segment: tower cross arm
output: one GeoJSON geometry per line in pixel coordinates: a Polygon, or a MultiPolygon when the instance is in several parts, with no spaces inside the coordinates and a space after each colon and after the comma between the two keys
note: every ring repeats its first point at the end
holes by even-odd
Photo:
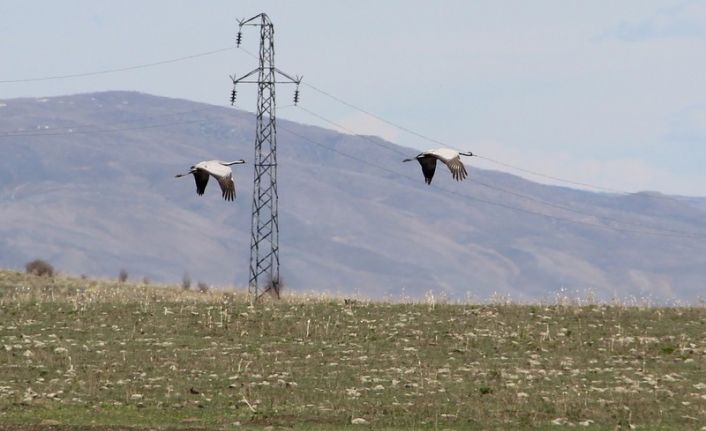
{"type": "Polygon", "coordinates": [[[231,75],[230,77],[234,85],[249,77],[259,72],[260,68],[257,68],[253,70],[242,76],[238,78],[235,77],[235,75],[231,75]]]}
{"type": "Polygon", "coordinates": [[[269,18],[265,13],[261,13],[259,14],[254,16],[248,19],[238,20],[239,26],[241,27],[245,25],[258,25],[267,24],[271,25],[271,22],[269,22],[269,18]],[[262,17],[263,17],[265,22],[258,24],[248,24],[255,20],[262,17]]]}
{"type": "Polygon", "coordinates": [[[275,72],[276,72],[280,75],[288,79],[293,83],[294,83],[298,85],[300,84],[302,79],[303,79],[303,76],[297,76],[293,77],[288,74],[277,68],[275,68],[275,72]]]}

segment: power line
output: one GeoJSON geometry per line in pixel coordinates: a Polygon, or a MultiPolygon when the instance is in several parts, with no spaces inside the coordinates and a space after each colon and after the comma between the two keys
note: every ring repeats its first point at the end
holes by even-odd
{"type": "Polygon", "coordinates": [[[398,155],[405,157],[409,156],[409,154],[395,149],[383,143],[367,138],[366,136],[360,135],[348,128],[344,126],[318,114],[317,113],[306,108],[299,103],[296,107],[311,115],[331,125],[347,132],[353,135],[364,139],[370,142],[379,147],[392,152],[398,155]]]}
{"type": "Polygon", "coordinates": [[[477,157],[498,165],[517,170],[518,171],[552,180],[574,185],[591,188],[607,192],[618,194],[632,194],[634,193],[621,190],[592,184],[588,183],[570,180],[523,168],[496,160],[485,156],[477,155],[477,157]]]}
{"type": "Polygon", "coordinates": [[[431,142],[448,147],[450,145],[431,137],[426,136],[408,128],[388,120],[373,113],[350,103],[330,93],[316,87],[311,84],[305,82],[302,84],[344,105],[361,112],[387,124],[413,135],[431,142]]]}
{"type": "MultiPolygon", "coordinates": [[[[236,47],[229,47],[161,61],[125,67],[90,72],[20,79],[0,80],[0,84],[5,83],[31,82],[52,80],[74,78],[121,72],[167,64],[191,59],[211,55],[233,49],[236,47]]],[[[494,164],[536,176],[578,186],[585,187],[618,194],[631,194],[631,192],[563,178],[520,167],[478,154],[474,154],[480,158],[494,164]]],[[[396,128],[425,140],[447,147],[453,147],[444,142],[422,134],[411,129],[386,119],[340,98],[309,83],[302,82],[302,84],[342,104],[365,114],[396,128]]],[[[259,58],[254,54],[241,47],[241,51],[254,58],[259,58]]]]}
{"type": "MultiPolygon", "coordinates": [[[[693,235],[706,237],[706,233],[692,233],[666,228],[657,228],[637,222],[632,221],[628,222],[605,216],[584,212],[568,206],[552,202],[526,194],[521,193],[498,186],[489,184],[475,178],[473,182],[486,188],[504,193],[543,205],[551,207],[583,216],[602,219],[605,222],[609,222],[647,229],[658,233],[669,232],[674,234],[692,237],[693,235]]],[[[410,156],[409,154],[398,150],[390,146],[372,139],[367,136],[358,134],[346,127],[308,109],[299,104],[298,108],[323,121],[350,133],[354,136],[369,142],[379,147],[404,157],[410,156]]]]}
{"type": "MultiPolygon", "coordinates": [[[[678,234],[655,230],[641,230],[626,228],[621,228],[579,220],[572,219],[548,214],[481,198],[467,195],[432,184],[431,186],[445,193],[457,196],[464,199],[483,203],[489,205],[503,208],[514,211],[568,223],[624,233],[648,234],[658,236],[685,239],[701,239],[703,238],[685,233],[678,234]]],[[[381,165],[367,161],[329,146],[313,140],[284,126],[280,125],[281,129],[309,143],[336,153],[342,156],[373,167],[391,174],[400,177],[417,182],[418,178],[405,175],[381,165]]]]}
{"type": "MultiPolygon", "coordinates": [[[[425,140],[446,147],[454,148],[453,146],[434,138],[427,136],[397,123],[391,121],[342,99],[309,83],[303,82],[302,84],[331,99],[339,103],[358,111],[398,129],[425,140]]],[[[489,162],[502,166],[529,174],[560,182],[618,194],[632,194],[632,192],[601,186],[589,183],[576,181],[523,168],[510,164],[499,161],[489,157],[477,154],[474,151],[474,155],[489,162]]]]}
{"type": "MultiPolygon", "coordinates": [[[[618,228],[546,214],[462,194],[433,185],[444,192],[456,195],[461,197],[512,210],[549,218],[556,220],[613,230],[620,232],[627,232],[648,234],[691,239],[697,236],[706,236],[701,233],[691,233],[665,228],[654,228],[640,223],[623,221],[604,216],[582,212],[573,208],[513,191],[494,185],[488,184],[480,180],[474,180],[474,183],[490,189],[559,209],[571,212],[579,215],[598,218],[604,221],[644,228],[648,230],[639,230],[618,228]]],[[[78,130],[72,130],[80,127],[85,128],[94,127],[98,125],[77,126],[66,131],[49,133],[44,132],[0,135],[0,138],[72,135],[81,134],[96,134],[155,128],[204,122],[204,120],[189,120],[139,126],[134,126],[108,129],[78,130]]],[[[410,155],[363,135],[359,135],[344,126],[299,105],[299,108],[322,120],[350,133],[379,147],[405,157],[410,155]]],[[[413,181],[417,179],[403,175],[382,166],[371,163],[312,140],[281,125],[282,129],[309,142],[326,149],[340,154],[345,157],[373,166],[385,171],[413,181]]],[[[215,106],[200,109],[149,117],[154,118],[198,112],[223,108],[219,106],[215,106]]],[[[291,108],[296,105],[284,105],[281,109],[291,108]]],[[[135,122],[136,121],[127,121],[121,124],[135,122]]]]}
{"type": "MultiPolygon", "coordinates": [[[[171,59],[125,67],[89,72],[41,77],[3,80],[0,83],[9,83],[30,82],[74,78],[121,72],[167,64],[215,54],[233,49],[233,46],[209,51],[171,59]]],[[[568,179],[524,168],[475,153],[476,157],[497,165],[547,179],[577,186],[585,187],[612,193],[623,194],[633,194],[631,192],[568,179]]],[[[303,82],[304,85],[344,105],[356,110],[403,131],[428,141],[448,147],[453,147],[442,141],[425,135],[386,119],[340,98],[311,84],[303,82]]],[[[73,131],[78,127],[83,128],[92,126],[88,125],[69,128],[66,133],[48,133],[44,132],[12,133],[0,134],[0,138],[19,136],[54,136],[65,134],[89,133],[73,131]]],[[[125,130],[132,130],[141,128],[164,127],[171,125],[186,123],[168,123],[162,125],[94,131],[98,133],[125,130]]],[[[257,58],[254,54],[243,48],[239,48],[244,52],[252,57],[257,58]]],[[[679,201],[664,195],[663,198],[679,201]]],[[[313,115],[319,115],[307,110],[313,115]]]]}
{"type": "MultiPolygon", "coordinates": [[[[658,234],[669,232],[681,237],[691,238],[695,235],[706,235],[699,233],[690,233],[667,228],[655,228],[641,223],[624,221],[600,215],[585,212],[563,205],[555,203],[486,183],[476,179],[474,183],[493,190],[508,194],[546,206],[552,207],[584,216],[598,218],[604,221],[648,229],[651,233],[658,234]]],[[[37,132],[0,134],[0,138],[52,136],[71,135],[82,134],[87,135],[165,127],[203,122],[202,120],[189,120],[139,126],[135,126],[106,129],[92,129],[101,125],[97,124],[60,128],[55,130],[65,130],[58,132],[37,132]],[[89,128],[92,130],[80,130],[89,128]]],[[[379,147],[404,157],[410,155],[364,135],[357,134],[350,129],[300,105],[286,105],[279,108],[284,109],[296,106],[311,115],[336,127],[346,131],[359,138],[367,141],[379,147]]],[[[206,108],[152,116],[146,118],[159,118],[167,116],[174,116],[223,108],[219,106],[211,106],[206,108]]],[[[131,123],[144,121],[145,117],[139,120],[119,122],[119,124],[131,123]]],[[[353,156],[347,155],[350,159],[353,156]]],[[[556,218],[556,216],[546,216],[556,218]]]]}
{"type": "Polygon", "coordinates": [[[43,81],[64,79],[84,77],[98,75],[114,73],[152,67],[167,64],[188,60],[211,55],[230,50],[235,49],[235,47],[228,47],[209,51],[203,52],[181,57],[154,62],[135,65],[131,66],[88,72],[69,74],[49,76],[29,78],[12,79],[0,80],[0,84],[43,81]]]}
{"type": "MultiPolygon", "coordinates": [[[[524,168],[475,153],[474,151],[475,156],[494,164],[528,174],[564,183],[593,189],[605,192],[628,195],[635,194],[633,192],[602,186],[590,183],[577,181],[524,168]]],[[[302,84],[327,97],[343,105],[363,113],[384,123],[422,139],[446,147],[453,148],[453,146],[432,137],[427,136],[409,128],[389,120],[349,102],[307,82],[302,82],[302,84]]],[[[679,202],[678,200],[668,196],[661,196],[661,198],[679,202]]],[[[254,54],[242,48],[239,48],[248,55],[255,57],[254,54]]],[[[323,120],[330,123],[330,120],[323,120]]]]}
{"type": "MultiPolygon", "coordinates": [[[[173,63],[214,54],[234,49],[236,47],[228,47],[194,54],[177,58],[119,68],[71,74],[40,77],[0,80],[0,84],[7,83],[32,82],[74,78],[105,74],[121,72],[173,63]]],[[[564,178],[524,168],[475,153],[476,156],[491,163],[528,174],[572,185],[590,188],[607,192],[621,194],[632,194],[632,192],[564,178]]],[[[447,147],[454,147],[442,141],[425,135],[375,114],[340,98],[326,91],[303,81],[302,84],[344,105],[363,113],[398,129],[425,140],[447,147]]],[[[240,47],[241,51],[254,58],[258,58],[257,56],[244,48],[240,47]]]]}

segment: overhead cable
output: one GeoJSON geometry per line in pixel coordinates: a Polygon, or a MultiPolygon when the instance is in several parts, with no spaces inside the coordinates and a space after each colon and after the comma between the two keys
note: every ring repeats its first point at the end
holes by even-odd
{"type": "MultiPolygon", "coordinates": [[[[445,193],[457,196],[464,199],[482,203],[493,206],[507,209],[513,211],[532,215],[557,221],[607,230],[623,233],[644,234],[666,237],[685,239],[703,240],[704,235],[681,232],[677,233],[651,229],[635,229],[611,226],[583,220],[578,220],[549,214],[503,203],[489,200],[465,194],[432,184],[431,186],[445,193]]],[[[287,127],[280,125],[279,127],[286,132],[303,140],[309,143],[336,153],[342,156],[373,167],[399,177],[407,179],[411,181],[418,181],[418,178],[405,175],[381,165],[368,161],[318,142],[287,127]]]]}
{"type": "Polygon", "coordinates": [[[141,64],[130,66],[87,72],[49,76],[26,78],[8,79],[0,80],[0,84],[44,81],[66,79],[83,77],[121,72],[151,67],[178,62],[211,55],[230,50],[235,49],[235,47],[228,47],[209,51],[203,52],[181,57],[154,62],[141,64]]]}

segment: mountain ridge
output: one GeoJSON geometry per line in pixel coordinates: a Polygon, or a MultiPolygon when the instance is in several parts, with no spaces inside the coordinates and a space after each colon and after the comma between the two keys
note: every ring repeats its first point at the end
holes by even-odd
{"type": "MultiPolygon", "coordinates": [[[[278,143],[282,278],[294,290],[323,291],[378,297],[423,297],[427,292],[458,299],[482,299],[498,293],[520,300],[548,299],[560,294],[630,297],[690,301],[700,300],[706,275],[706,244],[698,240],[706,230],[706,197],[662,197],[650,192],[622,195],[598,193],[535,183],[507,173],[478,169],[468,160],[469,179],[457,184],[441,166],[431,187],[425,185],[418,165],[401,163],[400,153],[419,152],[373,137],[361,137],[279,119],[278,143]],[[699,234],[690,239],[678,238],[680,232],[699,234]],[[658,229],[661,235],[637,234],[658,229]]],[[[211,105],[132,92],[102,92],[38,99],[8,99],[0,109],[0,131],[25,129],[11,137],[0,137],[0,144],[7,149],[0,165],[7,178],[0,190],[0,265],[17,267],[36,257],[46,258],[62,271],[114,277],[121,267],[138,277],[146,276],[156,281],[177,281],[186,270],[196,279],[219,284],[247,284],[252,165],[234,166],[238,199],[228,207],[212,181],[203,197],[196,196],[192,179],[172,177],[199,160],[230,158],[252,159],[254,114],[211,105]],[[39,137],[58,126],[63,134],[39,137]]]]}

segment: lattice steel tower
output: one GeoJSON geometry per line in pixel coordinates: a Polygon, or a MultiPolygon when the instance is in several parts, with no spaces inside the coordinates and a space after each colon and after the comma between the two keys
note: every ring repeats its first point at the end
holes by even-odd
{"type": "Polygon", "coordinates": [[[231,104],[235,104],[236,92],[235,86],[239,83],[256,83],[258,88],[257,103],[254,166],[254,180],[251,222],[251,240],[249,290],[256,300],[264,293],[271,290],[278,296],[280,283],[279,264],[279,225],[278,220],[276,110],[275,83],[296,83],[295,104],[298,100],[298,86],[301,81],[301,77],[294,78],[275,68],[274,57],[274,28],[272,22],[264,12],[249,19],[239,21],[239,29],[236,40],[239,47],[242,39],[242,26],[260,26],[259,67],[238,78],[231,76],[233,87],[231,95],[231,104]],[[277,75],[284,77],[287,81],[276,81],[277,75]],[[257,81],[247,79],[257,74],[257,81]]]}

